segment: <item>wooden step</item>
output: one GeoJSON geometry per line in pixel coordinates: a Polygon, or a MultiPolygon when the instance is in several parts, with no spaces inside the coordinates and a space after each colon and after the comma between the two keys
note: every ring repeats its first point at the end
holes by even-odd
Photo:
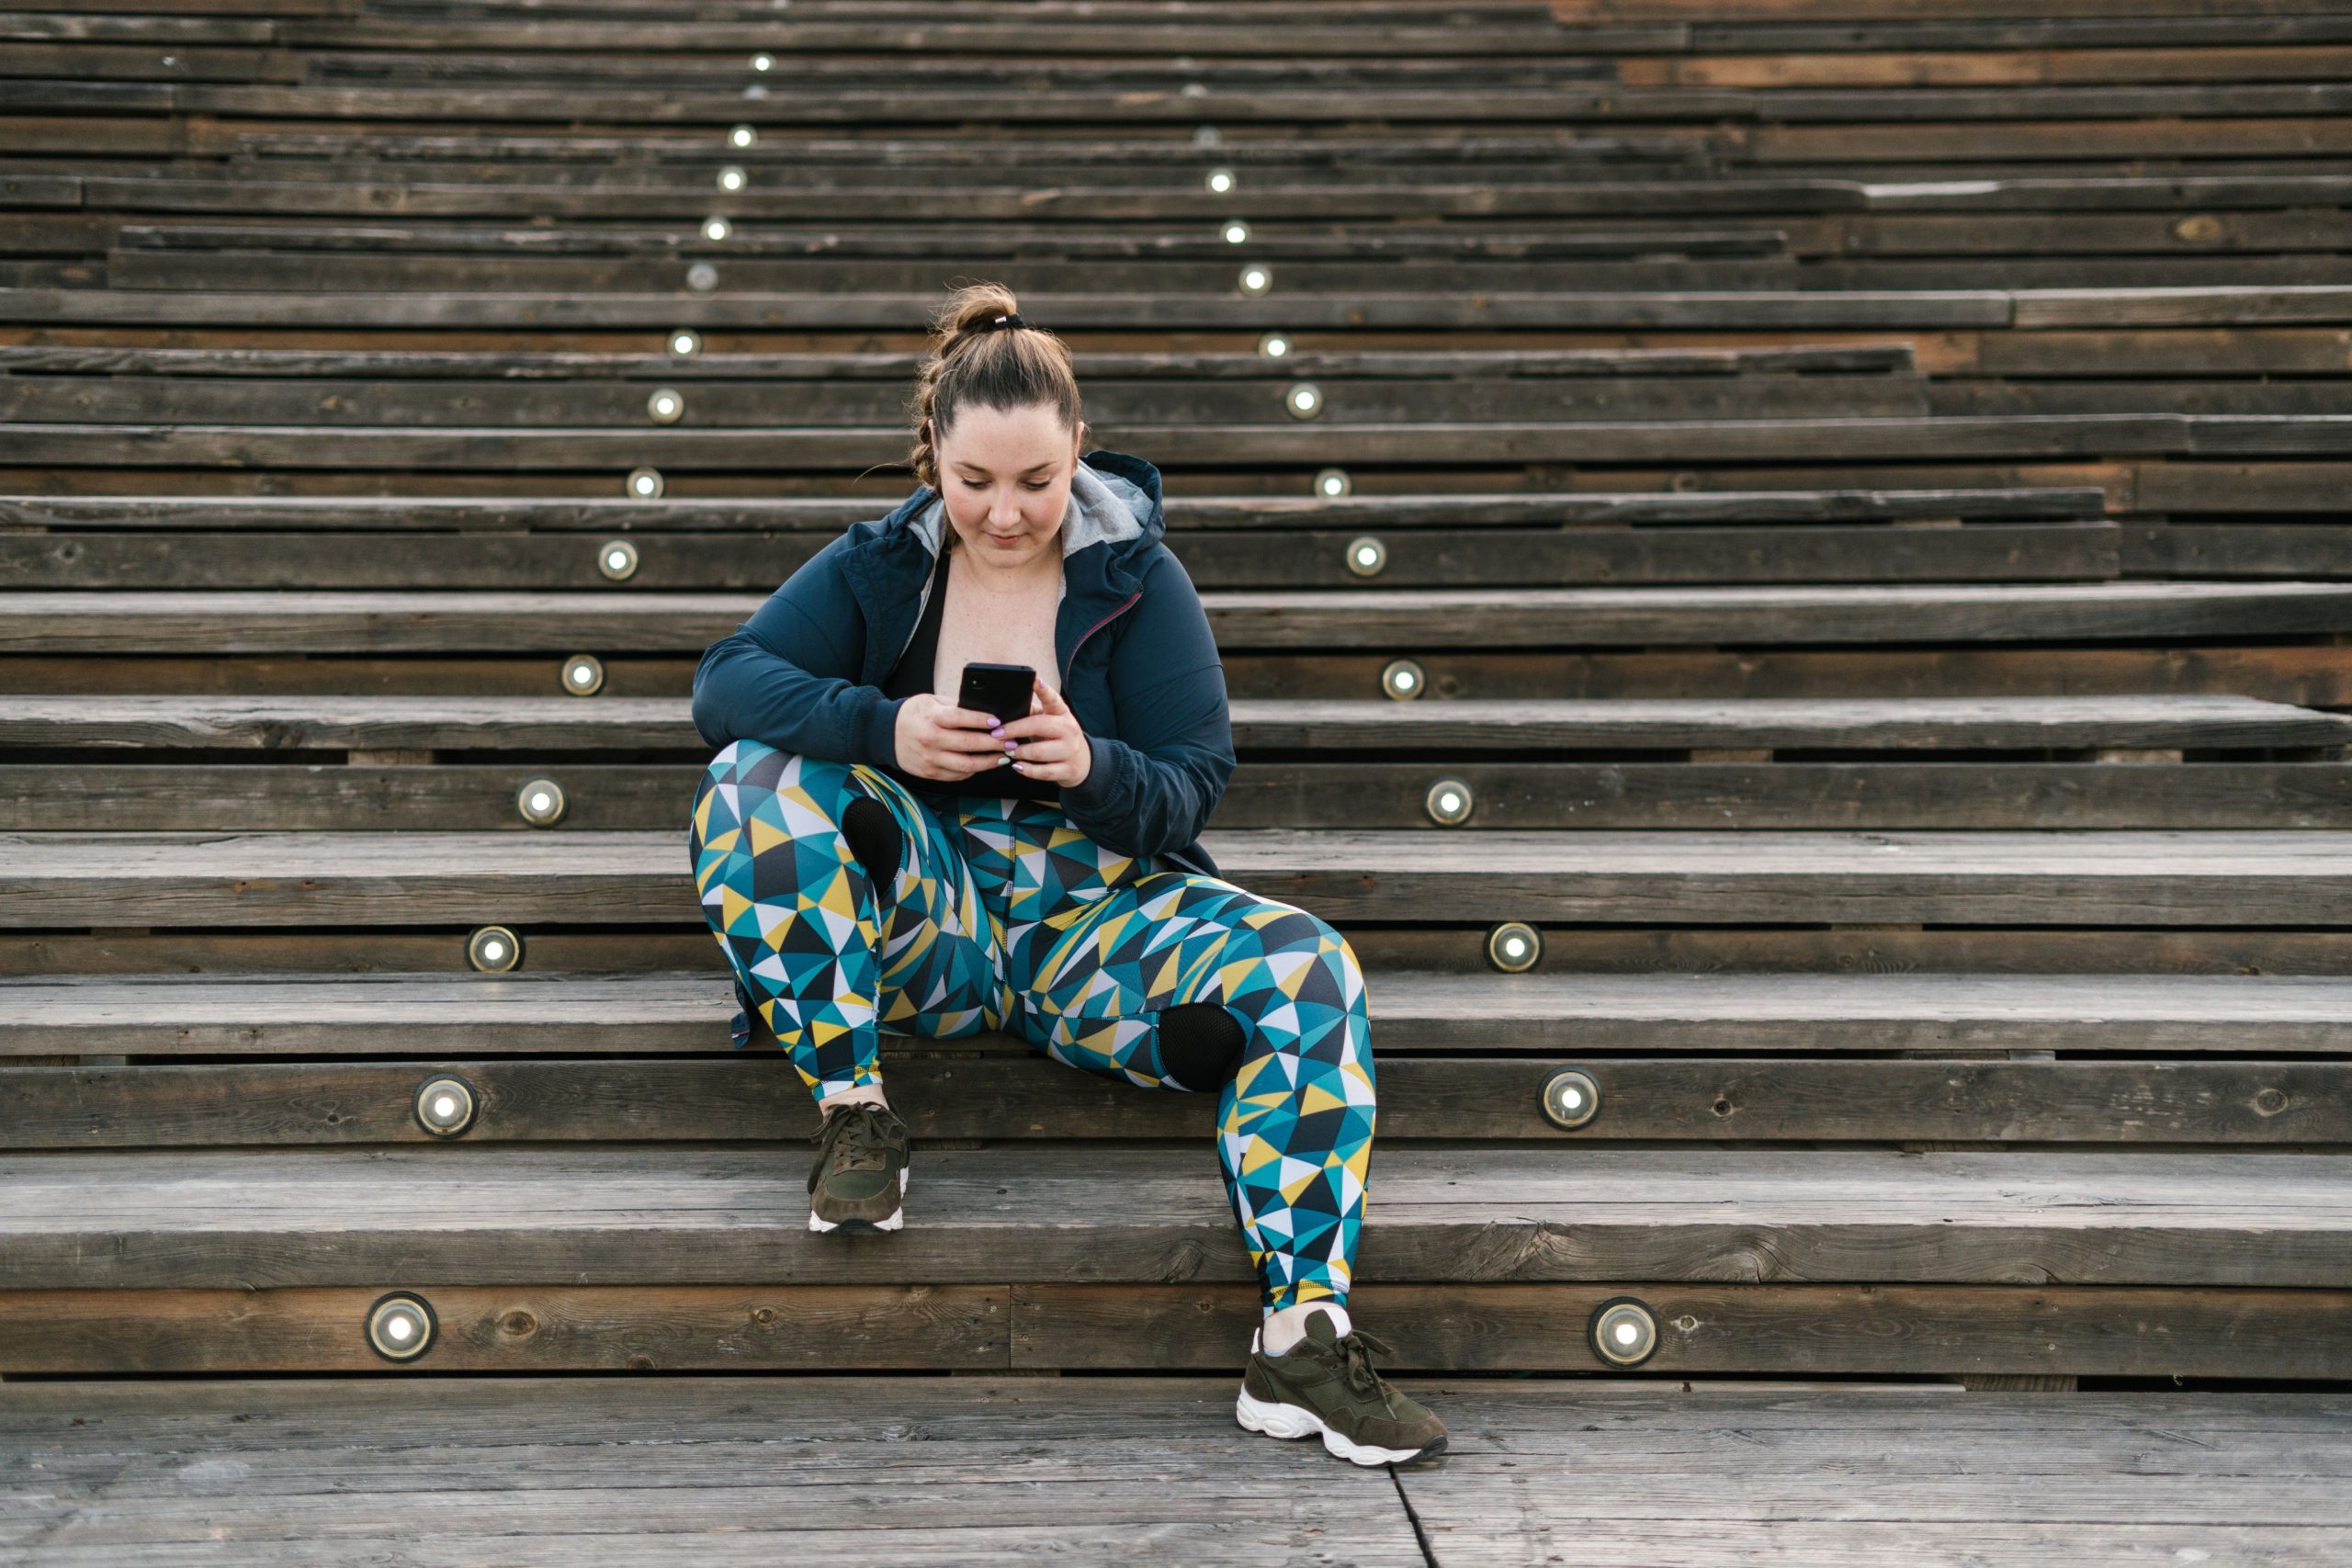
{"type": "MultiPolygon", "coordinates": [[[[574,431],[590,427],[648,432],[647,389],[607,380],[447,379],[139,377],[48,375],[0,378],[0,418],[11,424],[311,426],[358,432],[370,427],[574,431]]],[[[1484,377],[1466,367],[1442,380],[1364,373],[1317,381],[1319,429],[1371,423],[1482,423],[1498,421],[1768,419],[1799,400],[1809,418],[1877,418],[2075,412],[2090,391],[2075,395],[2072,408],[1935,406],[1923,381],[1897,375],[1645,375],[1630,367],[1616,376],[1484,377]]],[[[874,427],[894,420],[905,397],[904,380],[698,380],[680,401],[675,430],[874,427]]],[[[1284,413],[1285,399],[1307,371],[1261,359],[1252,375],[1208,381],[1095,376],[1087,381],[1087,418],[1100,430],[1259,422],[1284,413]]],[[[2209,395],[2207,406],[2179,412],[2326,412],[2332,408],[2226,407],[2209,395]]],[[[2166,412],[2204,388],[2192,388],[2163,402],[2134,386],[2136,399],[2166,412]]],[[[2122,395],[2092,403],[2091,412],[2130,412],[2122,395]]]]}
{"type": "MultiPolygon", "coordinates": [[[[1471,797],[1460,831],[1573,830],[2313,829],[2352,828],[2352,768],[2339,761],[2260,761],[2245,754],[2108,748],[2055,753],[2071,759],[1891,750],[1813,754],[1734,748],[1585,756],[1436,752],[1413,760],[1359,751],[1341,760],[1292,760],[1250,749],[1248,744],[1214,817],[1216,829],[1427,829],[1442,780],[1471,797]]],[[[529,780],[551,776],[566,793],[563,831],[657,829],[676,820],[704,761],[607,761],[592,755],[390,748],[283,758],[300,766],[254,766],[255,759],[159,757],[128,769],[106,751],[49,750],[49,761],[0,762],[0,822],[25,831],[532,830],[517,804],[529,780]]],[[[2329,756],[2336,746],[2286,753],[2329,756]]]]}
{"type": "MultiPolygon", "coordinates": [[[[1408,532],[1381,544],[1376,577],[1385,586],[1441,588],[1670,584],[2100,581],[2119,576],[2121,529],[2101,521],[1942,526],[1511,529],[1408,532]]],[[[25,589],[192,588],[580,591],[606,585],[602,542],[571,536],[510,536],[339,534],[331,536],[186,533],[169,536],[113,535],[59,542],[54,536],[0,536],[0,579],[25,589]]],[[[1168,545],[1199,590],[1350,589],[1365,579],[1351,553],[1367,550],[1361,533],[1303,528],[1294,533],[1239,537],[1180,535],[1168,545]]],[[[667,533],[639,542],[628,583],[634,592],[765,591],[812,558],[826,541],[813,536],[667,533]]]]}
{"type": "MultiPolygon", "coordinates": [[[[1505,1051],[1782,1053],[2000,1050],[2266,1055],[2336,1053],[2352,1047],[2352,978],[2329,976],[2091,974],[1614,974],[1546,970],[1511,976],[1378,969],[1369,975],[1367,1007],[1380,1050],[1455,1055],[1505,1051]]],[[[0,1056],[48,1053],[339,1057],[465,1051],[523,1055],[723,1053],[728,1020],[737,1007],[729,976],[717,968],[697,973],[450,975],[416,973],[40,976],[0,979],[0,1056]]],[[[1031,1048],[1010,1035],[986,1034],[940,1043],[887,1035],[888,1049],[975,1051],[1020,1058],[1031,1048]]]]}
{"type": "MultiPolygon", "coordinates": [[[[1377,969],[1367,989],[1383,1088],[1382,1138],[1760,1145],[1770,1142],[2301,1146],[2352,1142],[2352,1063],[2273,1059],[2346,1052],[2352,982],[2336,977],[2135,976],[1462,975],[1377,969]],[[1548,1086],[1566,1069],[1585,1075],[1594,1114],[1565,1129],[1544,1111],[1548,1086]]],[[[612,1134],[612,1106],[624,1104],[631,1139],[802,1140],[818,1130],[816,1108],[763,1025],[744,1055],[726,1049],[736,992],[723,973],[629,975],[51,976],[0,981],[0,1091],[11,1106],[0,1146],[23,1149],[440,1143],[413,1110],[429,1081],[455,1074],[477,1097],[466,1143],[578,1143],[612,1134]]],[[[1207,1137],[1215,1129],[1215,1096],[1135,1093],[1054,1063],[1015,1037],[996,1033],[942,1042],[887,1033],[882,1057],[894,1104],[919,1139],[1103,1140],[1207,1137]]]]}
{"type": "MultiPolygon", "coordinates": [[[[1360,751],[1681,750],[1697,750],[1983,751],[2107,749],[2242,750],[2340,747],[2352,742],[2352,716],[2225,694],[2136,697],[1759,699],[1311,700],[1235,699],[1227,703],[1236,749],[1360,751]]],[[[684,699],[548,697],[63,695],[0,694],[0,745],[47,748],[540,751],[664,748],[706,753],[684,699]]]]}
{"type": "MultiPolygon", "coordinates": [[[[232,389],[256,377],[300,381],[341,378],[392,386],[415,379],[598,384],[622,380],[694,384],[714,381],[901,383],[920,369],[922,355],[902,351],[777,353],[571,353],[538,351],[91,347],[73,345],[0,345],[0,371],[11,378],[74,376],[207,379],[232,389]]],[[[1303,350],[1294,346],[1283,357],[1201,350],[1135,353],[1080,348],[1070,354],[1076,374],[1091,387],[1097,379],[1246,381],[1269,378],[1367,376],[1524,378],[1903,373],[1914,368],[1911,344],[1889,343],[1663,348],[1303,350]]],[[[2023,488],[1985,492],[1951,491],[1951,502],[2000,507],[1964,515],[2008,515],[2015,505],[2040,503],[2039,516],[2062,497],[2066,513],[2097,514],[2103,496],[2097,489],[2023,488]]],[[[201,498],[8,496],[0,505],[52,504],[86,509],[143,505],[167,515],[175,507],[208,504],[201,498]]],[[[1433,508],[1550,502],[1559,508],[1600,507],[1610,499],[1589,491],[1544,496],[1425,497],[1433,508]]],[[[1616,499],[1621,505],[1699,506],[1724,502],[1723,493],[1633,492],[1616,499]]],[[[752,501],[703,503],[728,509],[802,508],[826,503],[752,501]]],[[[1219,498],[1170,498],[1170,514],[1219,506],[1219,498]]],[[[1846,507],[1903,503],[1867,492],[1838,499],[1846,507]]],[[[293,497],[254,497],[248,504],[263,511],[300,503],[293,497]]],[[[1760,503],[1796,504],[1796,492],[1755,492],[1760,503]]],[[[831,502],[846,521],[864,515],[860,502],[831,502]]],[[[468,503],[420,498],[411,503],[425,511],[468,503]]],[[[517,500],[513,508],[559,510],[566,503],[517,500]]],[[[650,515],[680,513],[674,503],[636,508],[650,515]]],[[[1333,509],[1374,503],[1377,498],[1329,501],[1333,509]]],[[[331,511],[336,499],[322,497],[311,505],[331,511]]]]}
{"type": "MultiPolygon", "coordinates": [[[[1817,833],[1361,831],[1211,831],[1203,840],[1227,879],[1335,922],[1571,921],[1610,924],[1846,922],[2225,927],[2336,923],[2352,863],[2352,833],[2333,831],[1817,833]]],[[[116,926],[130,909],[151,927],[552,923],[587,926],[702,920],[687,862],[682,800],[677,830],[633,832],[175,833],[0,833],[0,929],[116,926]]]]}
{"type": "MultiPolygon", "coordinates": [[[[2352,1463],[2352,1425],[2340,1393],[2139,1388],[2074,1394],[1967,1392],[1956,1382],[1842,1383],[1794,1375],[1758,1382],[1597,1375],[1554,1381],[1411,1374],[1395,1381],[1450,1427],[1444,1453],[1401,1466],[1361,1468],[1239,1428],[1233,1410],[1242,1361],[1230,1350],[1187,1378],[866,1375],[803,1379],[721,1375],[435,1376],[428,1392],[357,1366],[335,1377],[34,1381],[0,1388],[0,1447],[38,1471],[17,1512],[25,1568],[222,1556],[350,1568],[402,1555],[458,1563],[528,1561],[619,1568],[688,1556],[708,1568],[885,1559],[912,1568],[1068,1559],[1246,1568],[1299,1554],[1370,1568],[1585,1560],[1736,1568],[1764,1541],[1793,1562],[2098,1562],[2127,1554],[2218,1563],[2261,1556],[2317,1564],[2352,1551],[2335,1479],[2352,1463]]],[[[1381,1314],[1364,1324],[1419,1356],[1433,1325],[1381,1314]]]]}
{"type": "MultiPolygon", "coordinates": [[[[1622,526],[1661,529],[2100,519],[2107,493],[2097,485],[1996,488],[1371,494],[1334,498],[1288,495],[1163,496],[1168,535],[1289,532],[1306,525],[1382,531],[1452,531],[1480,526],[1529,530],[1622,526]]],[[[876,519],[897,503],[845,497],[692,497],[649,503],[616,498],[142,495],[37,495],[0,494],[0,524],[37,533],[93,531],[435,532],[625,533],[639,536],[684,531],[804,535],[826,540],[854,523],[876,519]]]]}
{"type": "MultiPolygon", "coordinates": [[[[1441,590],[1309,592],[1210,592],[1201,597],[1219,649],[1492,648],[2158,639],[2352,631],[2352,582],[2173,581],[2051,584],[1441,590]]],[[[0,592],[0,654],[475,651],[553,654],[663,651],[695,655],[735,630],[763,602],[757,596],[635,592],[620,586],[608,592],[129,592],[101,596],[62,592],[0,592]]]]}
{"type": "MultiPolygon", "coordinates": [[[[1198,1146],[1124,1149],[1107,1171],[1100,1149],[1042,1147],[917,1151],[903,1234],[844,1240],[807,1231],[808,1147],[457,1145],[445,1147],[14,1153],[0,1157],[0,1290],[379,1284],[401,1278],[451,1284],[1160,1282],[1181,1257],[1190,1279],[1225,1282],[1256,1278],[1206,1151],[1198,1146]]],[[[2352,1287],[2352,1188],[2343,1156],[2322,1154],[2036,1152],[1905,1154],[1882,1150],[1510,1149],[1376,1148],[1359,1271],[1363,1280],[1860,1280],[1885,1282],[2352,1287]]]]}

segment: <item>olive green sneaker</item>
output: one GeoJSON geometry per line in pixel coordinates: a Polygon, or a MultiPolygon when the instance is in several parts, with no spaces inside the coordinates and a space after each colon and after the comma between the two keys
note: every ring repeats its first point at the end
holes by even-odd
{"type": "Polygon", "coordinates": [[[910,1137],[904,1122],[888,1107],[861,1101],[824,1114],[822,1128],[807,1141],[820,1146],[807,1183],[812,1198],[808,1228],[813,1232],[898,1231],[903,1224],[902,1201],[910,1157],[910,1137]]]}
{"type": "Polygon", "coordinates": [[[1373,1367],[1370,1351],[1394,1356],[1393,1346],[1358,1328],[1340,1337],[1329,1312],[1309,1313],[1303,1336],[1285,1354],[1264,1354],[1262,1325],[1256,1336],[1237,1404],[1238,1422],[1245,1428],[1288,1440],[1320,1432],[1324,1447],[1334,1455],[1364,1466],[1402,1462],[1444,1451],[1447,1430],[1433,1414],[1382,1378],[1373,1367]]]}

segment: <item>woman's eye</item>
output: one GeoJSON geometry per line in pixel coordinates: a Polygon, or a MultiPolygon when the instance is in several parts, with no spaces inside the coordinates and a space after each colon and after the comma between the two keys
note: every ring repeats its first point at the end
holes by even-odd
{"type": "MultiPolygon", "coordinates": [[[[1035,491],[1040,491],[1049,486],[1047,481],[1032,484],[1024,484],[1023,488],[1035,491]]],[[[986,489],[985,483],[967,480],[963,481],[967,489],[978,490],[986,489]]]]}

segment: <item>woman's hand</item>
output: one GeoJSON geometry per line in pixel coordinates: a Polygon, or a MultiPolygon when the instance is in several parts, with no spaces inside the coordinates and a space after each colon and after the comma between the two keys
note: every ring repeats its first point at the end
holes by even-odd
{"type": "Polygon", "coordinates": [[[1091,746],[1067,704],[1057,693],[1046,686],[1041,677],[1034,677],[1032,714],[1000,728],[1002,739],[1018,743],[1012,766],[1025,776],[1072,787],[1083,783],[1091,770],[1091,746]]]}
{"type": "Polygon", "coordinates": [[[954,782],[1005,765],[1009,756],[1001,740],[989,734],[989,715],[951,705],[931,693],[918,693],[908,697],[899,709],[894,727],[894,746],[899,768],[917,776],[941,782],[954,782]]]}

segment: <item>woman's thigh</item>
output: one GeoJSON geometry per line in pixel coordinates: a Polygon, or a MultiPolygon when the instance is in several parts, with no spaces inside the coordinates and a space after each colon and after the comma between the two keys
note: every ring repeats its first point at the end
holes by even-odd
{"type": "Polygon", "coordinates": [[[1170,869],[1151,871],[1082,906],[1047,939],[1014,953],[1013,984],[1031,1040],[1059,1061],[1148,1087],[1217,1090],[1225,1082],[1204,1079],[1201,1019],[1188,1019],[1181,1036],[1168,1026],[1179,1012],[1222,1007],[1235,1021],[1225,1077],[1287,1052],[1301,1063],[1282,1075],[1294,1092],[1314,1079],[1340,1105],[1362,1105],[1368,1120],[1374,1087],[1363,976],[1345,938],[1317,916],[1212,876],[1170,869]]]}
{"type": "Polygon", "coordinates": [[[707,767],[696,793],[689,832],[690,852],[707,918],[755,994],[872,998],[882,1032],[946,1039],[1003,1027],[1011,996],[1003,977],[1005,932],[966,861],[957,835],[898,781],[874,768],[780,750],[745,739],[724,748],[707,767]],[[896,829],[897,863],[879,876],[859,859],[845,828],[855,811],[880,808],[896,829]]]}

